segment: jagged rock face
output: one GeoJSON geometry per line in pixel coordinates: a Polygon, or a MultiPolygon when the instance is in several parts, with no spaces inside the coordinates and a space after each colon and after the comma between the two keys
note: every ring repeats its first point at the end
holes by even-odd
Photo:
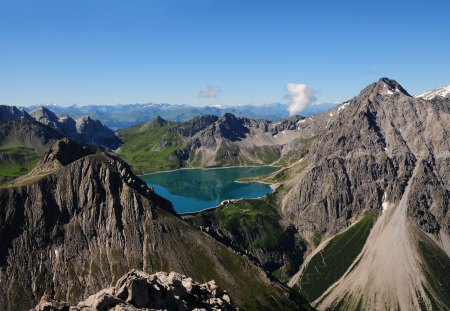
{"type": "MultiPolygon", "coordinates": [[[[293,149],[291,145],[296,139],[315,136],[315,134],[300,129],[299,121],[304,118],[298,117],[272,122],[264,120],[254,120],[241,117],[236,117],[228,112],[219,118],[210,115],[202,124],[203,126],[198,126],[198,130],[189,134],[189,139],[186,145],[184,158],[182,158],[188,166],[206,166],[256,164],[268,164],[279,160],[281,155],[287,153],[293,149]]],[[[179,127],[183,128],[184,124],[179,127]]]]}
{"type": "Polygon", "coordinates": [[[73,162],[84,157],[95,153],[95,150],[91,149],[87,146],[83,146],[68,138],[64,138],[52,145],[49,149],[43,156],[37,164],[33,172],[44,172],[50,171],[54,169],[60,168],[73,162]]]}
{"type": "MultiPolygon", "coordinates": [[[[124,310],[192,310],[196,309],[211,310],[238,310],[231,304],[231,300],[228,294],[220,289],[213,280],[203,284],[199,284],[187,276],[174,272],[167,273],[161,272],[150,275],[141,271],[136,270],[132,270],[118,280],[115,286],[102,290],[73,306],[71,310],[87,311],[92,309],[97,310],[113,310],[117,311],[124,310]]],[[[64,309],[69,310],[68,304],[63,302],[57,301],[45,294],[39,304],[30,311],[39,311],[46,307],[53,307],[58,310],[64,309]]]]}
{"type": "Polygon", "coordinates": [[[47,108],[43,107],[38,107],[29,113],[35,120],[58,130],[65,135],[84,143],[95,144],[111,149],[116,149],[122,145],[116,134],[98,120],[94,120],[88,116],[79,117],[76,121],[67,115],[58,116],[47,108]]]}
{"type": "Polygon", "coordinates": [[[186,122],[181,124],[180,126],[176,127],[176,132],[183,136],[187,137],[191,137],[200,131],[203,130],[218,120],[218,117],[213,115],[206,115],[202,116],[196,117],[186,122]]]}
{"type": "Polygon", "coordinates": [[[105,126],[98,120],[94,120],[87,116],[78,118],[76,121],[76,128],[78,135],[79,139],[84,142],[107,146],[112,149],[117,149],[121,145],[120,141],[114,133],[114,132],[105,126]]]}
{"type": "MultiPolygon", "coordinates": [[[[201,281],[213,278],[232,294],[238,304],[263,305],[274,304],[292,309],[296,304],[288,299],[283,288],[270,282],[263,271],[252,265],[248,260],[233,253],[207,235],[193,228],[175,216],[170,203],[158,196],[133,174],[127,164],[114,156],[104,153],[89,155],[47,173],[41,171],[38,177],[32,174],[15,185],[0,189],[0,235],[2,239],[0,246],[0,310],[24,310],[33,306],[46,290],[55,288],[55,299],[66,301],[73,304],[93,293],[116,282],[126,271],[135,268],[150,272],[173,270],[187,274],[201,281]],[[270,302],[264,301],[270,296],[270,302]]],[[[71,147],[65,142],[53,148],[43,157],[52,161],[65,161],[67,154],[63,149],[71,147]]]]}
{"type": "Polygon", "coordinates": [[[40,106],[32,110],[30,114],[35,120],[41,123],[52,127],[59,130],[66,135],[75,139],[77,135],[75,120],[70,117],[66,115],[60,116],[59,117],[54,113],[48,109],[44,107],[40,106]]]}
{"type": "Polygon", "coordinates": [[[418,203],[410,205],[408,212],[419,226],[427,232],[437,232],[441,229],[448,233],[449,229],[448,198],[450,189],[449,184],[450,138],[450,104],[444,100],[428,101],[413,98],[395,81],[384,78],[376,83],[370,85],[338,112],[327,125],[325,132],[318,137],[306,159],[310,165],[308,169],[297,177],[295,186],[283,199],[282,208],[285,215],[296,215],[295,222],[301,230],[307,231],[336,232],[346,227],[351,218],[367,209],[380,209],[384,201],[395,202],[399,201],[415,166],[422,162],[424,169],[414,181],[411,199],[416,198],[418,203]]]}
{"type": "Polygon", "coordinates": [[[0,121],[6,122],[11,121],[15,121],[23,119],[21,118],[31,119],[30,115],[22,108],[18,108],[13,106],[10,106],[0,105],[0,121]]]}

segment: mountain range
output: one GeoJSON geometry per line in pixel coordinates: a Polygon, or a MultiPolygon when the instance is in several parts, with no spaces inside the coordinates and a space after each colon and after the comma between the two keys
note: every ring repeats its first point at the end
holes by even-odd
{"type": "Polygon", "coordinates": [[[258,165],[276,163],[281,159],[286,160],[294,153],[301,153],[305,151],[315,133],[319,130],[312,122],[313,118],[322,118],[318,116],[308,118],[297,116],[273,122],[261,119],[255,120],[226,113],[220,117],[213,115],[206,115],[194,118],[186,122],[175,122],[165,120],[158,116],[150,121],[118,131],[118,135],[123,143],[118,153],[132,166],[135,171],[140,173],[185,167],[210,167],[244,165],[258,165]]]}
{"type": "MultiPolygon", "coordinates": [[[[288,104],[275,103],[271,104],[257,105],[225,106],[226,105],[206,106],[199,106],[172,104],[163,104],[150,103],[146,104],[129,104],[107,105],[74,105],[68,106],[50,105],[44,106],[57,114],[69,115],[75,118],[86,115],[99,120],[108,127],[114,130],[125,128],[147,121],[158,116],[170,121],[181,122],[187,121],[197,116],[208,115],[220,116],[226,113],[230,113],[239,116],[256,119],[265,119],[273,121],[283,118],[289,117],[288,109],[288,104]]],[[[306,107],[302,112],[303,115],[307,115],[319,113],[327,110],[336,106],[335,104],[329,103],[313,104],[306,107]]],[[[29,112],[38,106],[26,107],[29,112]]]]}
{"type": "Polygon", "coordinates": [[[43,123],[38,122],[22,109],[1,106],[0,135],[4,146],[13,141],[42,152],[42,157],[22,176],[0,187],[0,283],[2,294],[0,310],[26,309],[36,305],[43,294],[73,306],[103,288],[116,286],[113,292],[101,292],[114,300],[118,283],[133,268],[149,273],[176,271],[203,283],[212,279],[228,291],[234,306],[248,310],[291,310],[312,309],[306,301],[319,310],[447,310],[450,305],[450,215],[448,211],[450,192],[450,98],[441,90],[413,97],[396,81],[385,77],[367,86],[352,99],[325,112],[310,116],[296,116],[273,121],[237,116],[230,113],[201,115],[184,122],[170,121],[159,116],[117,132],[122,144],[115,154],[69,138],[63,129],[67,121],[44,114],[43,123]],[[276,191],[262,198],[225,202],[214,209],[181,217],[175,213],[170,202],[159,196],[134,174],[144,172],[184,167],[206,167],[275,164],[280,168],[274,173],[250,180],[272,184],[276,191]]]}

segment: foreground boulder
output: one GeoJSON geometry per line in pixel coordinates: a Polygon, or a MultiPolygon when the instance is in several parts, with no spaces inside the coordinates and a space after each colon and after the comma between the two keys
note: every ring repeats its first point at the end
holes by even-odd
{"type": "Polygon", "coordinates": [[[67,303],[55,300],[51,294],[47,294],[42,297],[38,305],[30,311],[59,311],[78,310],[83,311],[98,310],[102,311],[111,310],[119,311],[130,310],[220,310],[238,310],[231,304],[231,300],[227,293],[219,288],[216,284],[214,280],[201,284],[197,283],[190,278],[175,272],[166,273],[160,272],[150,275],[144,272],[137,270],[132,270],[117,281],[116,286],[102,290],[95,294],[80,302],[75,306],[70,307],[67,303]]]}

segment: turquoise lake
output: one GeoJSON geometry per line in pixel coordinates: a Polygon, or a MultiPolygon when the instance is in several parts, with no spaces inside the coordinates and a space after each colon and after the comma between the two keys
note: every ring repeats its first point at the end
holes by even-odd
{"type": "Polygon", "coordinates": [[[172,202],[175,210],[180,214],[200,211],[209,208],[219,205],[221,201],[229,199],[252,198],[260,197],[272,192],[272,190],[269,185],[258,183],[239,183],[234,181],[241,177],[255,177],[265,175],[274,172],[278,168],[269,166],[263,166],[261,167],[242,167],[207,169],[186,169],[167,172],[161,172],[140,176],[149,186],[153,187],[156,193],[172,202]]]}

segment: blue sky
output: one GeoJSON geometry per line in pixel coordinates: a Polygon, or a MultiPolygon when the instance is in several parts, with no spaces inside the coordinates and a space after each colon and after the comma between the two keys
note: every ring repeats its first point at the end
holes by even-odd
{"type": "Polygon", "coordinates": [[[383,76],[394,78],[413,94],[450,83],[450,1],[338,1],[262,0],[256,1],[234,0],[107,0],[0,0],[0,104],[19,105],[48,104],[102,104],[159,102],[194,105],[265,103],[286,101],[286,84],[291,83],[305,83],[316,92],[316,99],[321,102],[343,101],[354,96],[366,85],[383,76]],[[204,98],[198,95],[202,90],[208,93],[207,86],[221,90],[216,97],[204,98]]]}

